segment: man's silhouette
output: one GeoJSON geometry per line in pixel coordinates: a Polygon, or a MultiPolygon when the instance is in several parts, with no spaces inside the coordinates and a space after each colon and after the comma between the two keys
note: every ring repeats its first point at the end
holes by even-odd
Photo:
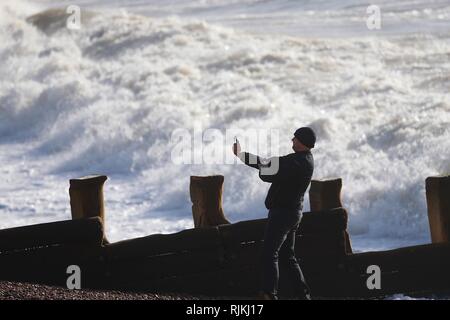
{"type": "Polygon", "coordinates": [[[286,263],[290,278],[294,285],[297,297],[301,299],[309,299],[309,290],[300,267],[295,257],[295,234],[302,216],[304,194],[310,183],[314,168],[314,160],[310,150],[314,147],[316,139],[314,131],[306,126],[295,131],[292,141],[292,149],[296,152],[280,157],[276,157],[265,160],[255,155],[241,151],[239,142],[235,142],[233,146],[233,152],[246,164],[259,170],[259,177],[265,182],[271,183],[265,202],[265,206],[269,211],[263,246],[262,287],[262,299],[277,299],[279,272],[278,261],[280,256],[286,263]]]}

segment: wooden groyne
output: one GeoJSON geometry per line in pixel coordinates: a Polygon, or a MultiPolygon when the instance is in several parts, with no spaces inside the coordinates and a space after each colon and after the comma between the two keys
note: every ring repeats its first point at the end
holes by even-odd
{"type": "MultiPolygon", "coordinates": [[[[185,230],[172,234],[158,234],[108,244],[104,235],[104,216],[102,186],[107,177],[94,177],[76,180],[77,193],[75,199],[71,198],[73,220],[0,230],[0,279],[7,280],[36,282],[66,286],[67,266],[76,265],[81,268],[82,288],[97,288],[152,292],[179,292],[218,295],[250,296],[256,295],[260,279],[260,258],[266,219],[252,220],[229,224],[223,214],[220,201],[207,202],[215,210],[202,210],[206,206],[198,205],[193,218],[202,216],[197,228],[185,230]]],[[[440,235],[436,243],[377,252],[353,253],[347,229],[348,215],[340,200],[341,180],[314,181],[311,191],[314,199],[312,206],[318,210],[304,213],[297,232],[296,245],[296,254],[314,295],[326,297],[348,297],[363,298],[398,293],[450,291],[450,245],[443,234],[448,234],[447,225],[441,226],[437,221],[443,221],[450,216],[444,197],[449,198],[449,176],[435,178],[440,181],[427,189],[431,230],[438,228],[440,235]],[[367,284],[369,266],[376,266],[380,269],[381,288],[370,289],[367,284]],[[438,196],[428,194],[436,191],[438,196]]],[[[202,179],[197,177],[193,202],[206,200],[199,194],[205,190],[221,195],[222,183],[216,183],[216,190],[202,188],[202,179]]],[[[280,281],[280,295],[290,296],[291,291],[289,280],[281,276],[280,281]]],[[[282,276],[284,266],[280,264],[282,276]]]]}
{"type": "Polygon", "coordinates": [[[103,224],[99,218],[94,217],[85,219],[64,221],[0,230],[0,279],[7,280],[35,282],[60,285],[66,285],[67,267],[71,265],[77,265],[85,271],[83,278],[85,283],[91,282],[91,274],[97,273],[97,263],[101,256],[103,232],[103,224]]]}

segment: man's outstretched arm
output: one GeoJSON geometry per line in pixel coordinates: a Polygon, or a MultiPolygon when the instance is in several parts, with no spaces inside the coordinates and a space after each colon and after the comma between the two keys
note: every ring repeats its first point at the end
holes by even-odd
{"type": "Polygon", "coordinates": [[[242,152],[237,155],[242,162],[247,165],[251,167],[259,170],[262,162],[260,157],[256,155],[246,152],[242,152]]]}
{"type": "Polygon", "coordinates": [[[259,170],[259,176],[262,181],[270,183],[274,182],[279,181],[289,180],[291,173],[289,169],[285,160],[280,157],[273,157],[269,159],[262,158],[257,155],[252,154],[247,152],[241,152],[237,155],[242,162],[249,166],[259,170]]]}
{"type": "Polygon", "coordinates": [[[259,156],[246,152],[241,152],[241,148],[239,143],[237,140],[233,145],[233,153],[245,164],[251,167],[259,170],[261,166],[262,162],[262,160],[259,156]]]}

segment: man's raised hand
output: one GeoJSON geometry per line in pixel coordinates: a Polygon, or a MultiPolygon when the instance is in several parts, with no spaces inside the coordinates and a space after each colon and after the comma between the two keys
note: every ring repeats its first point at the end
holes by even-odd
{"type": "Polygon", "coordinates": [[[233,145],[233,153],[237,156],[241,153],[241,149],[239,141],[235,138],[235,143],[233,145]]]}

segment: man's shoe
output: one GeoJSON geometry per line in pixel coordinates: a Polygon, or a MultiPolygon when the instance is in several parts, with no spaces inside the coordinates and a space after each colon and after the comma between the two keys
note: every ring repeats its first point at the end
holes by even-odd
{"type": "Polygon", "coordinates": [[[299,300],[312,300],[311,297],[309,293],[305,293],[305,295],[299,297],[299,300]]]}
{"type": "Polygon", "coordinates": [[[305,292],[301,294],[299,294],[296,296],[296,300],[312,300],[311,296],[309,292],[310,291],[305,290],[305,292]]]}
{"type": "Polygon", "coordinates": [[[258,296],[258,299],[261,300],[278,300],[277,296],[270,293],[264,292],[260,292],[258,296]]]}

